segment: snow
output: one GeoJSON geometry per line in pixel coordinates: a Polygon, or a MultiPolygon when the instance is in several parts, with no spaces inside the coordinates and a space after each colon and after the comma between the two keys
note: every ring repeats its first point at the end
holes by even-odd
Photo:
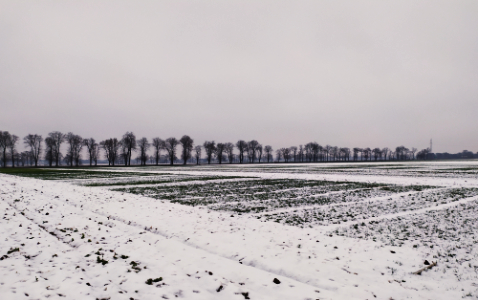
{"type": "MultiPolygon", "coordinates": [[[[414,191],[362,199],[341,204],[333,203],[319,207],[300,207],[298,212],[278,207],[270,213],[295,214],[316,209],[350,209],[366,203],[377,208],[377,216],[353,219],[337,224],[294,226],[258,219],[256,214],[239,214],[229,211],[215,211],[206,206],[188,206],[134,194],[112,190],[108,187],[88,187],[72,184],[74,180],[68,182],[46,181],[0,174],[0,206],[2,214],[0,221],[0,256],[7,255],[0,262],[0,294],[9,299],[77,298],[148,299],[375,299],[458,299],[468,295],[478,296],[477,261],[478,253],[476,243],[477,223],[470,222],[460,231],[460,222],[447,223],[440,227],[440,220],[471,220],[477,204],[477,197],[471,194],[478,185],[478,178],[471,176],[405,176],[402,171],[395,175],[366,174],[368,170],[349,173],[319,173],[320,168],[295,164],[293,168],[276,168],[277,172],[246,167],[221,169],[199,168],[188,171],[166,170],[177,175],[254,176],[266,179],[296,179],[365,182],[405,185],[428,185],[434,187],[420,192],[414,191]],[[442,230],[453,227],[461,233],[458,241],[443,240],[432,234],[428,238],[428,244],[436,244],[434,248],[422,246],[413,247],[426,236],[418,220],[438,226],[442,230]],[[386,229],[388,225],[398,235],[404,223],[410,225],[417,238],[401,241],[401,246],[395,245],[386,229]],[[424,266],[423,261],[438,261],[438,265],[420,276],[411,274],[424,266]],[[460,199],[444,196],[445,192],[455,188],[471,190],[460,199]],[[407,209],[401,211],[393,211],[381,206],[392,202],[407,209]],[[445,203],[430,204],[426,194],[442,197],[445,203]],[[446,250],[457,257],[437,256],[438,252],[446,250]],[[161,278],[161,281],[146,283],[148,279],[161,278]],[[353,229],[355,224],[359,225],[359,233],[353,229]],[[278,278],[281,284],[274,284],[274,278],[278,278]],[[366,232],[368,238],[358,238],[366,232]],[[17,247],[19,251],[6,254],[17,247]]],[[[448,163],[428,165],[418,164],[429,169],[474,166],[448,163]]],[[[129,167],[128,171],[155,173],[153,168],[135,170],[129,167]]],[[[451,231],[443,237],[454,236],[451,231]]]]}

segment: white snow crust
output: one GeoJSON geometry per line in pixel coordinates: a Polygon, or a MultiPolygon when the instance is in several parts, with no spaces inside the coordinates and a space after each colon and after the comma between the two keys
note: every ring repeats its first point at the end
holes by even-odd
{"type": "MultiPolygon", "coordinates": [[[[88,187],[60,181],[50,181],[0,174],[0,242],[0,299],[317,299],[458,299],[478,296],[478,223],[469,221],[457,240],[443,240],[431,234],[427,246],[414,247],[416,240],[402,240],[399,246],[390,241],[390,234],[405,223],[410,225],[421,222],[438,225],[446,218],[460,221],[452,224],[460,225],[464,216],[471,221],[478,205],[477,195],[430,205],[421,204],[418,199],[405,210],[394,211],[387,208],[379,215],[351,219],[344,222],[295,226],[259,219],[263,214],[239,214],[228,211],[214,211],[205,206],[187,206],[159,199],[112,190],[108,187],[88,187]],[[423,267],[424,260],[439,262],[437,266],[419,276],[411,273],[423,267]],[[451,247],[457,254],[448,258],[440,252],[451,247]],[[360,225],[358,233],[353,230],[355,224],[360,225]],[[381,230],[371,221],[380,222],[381,230]],[[159,279],[149,285],[148,279],[159,279]],[[368,227],[359,230],[365,221],[368,227]],[[280,284],[272,282],[276,277],[280,284]]],[[[401,185],[429,185],[437,196],[443,190],[454,188],[478,188],[478,178],[471,175],[451,177],[437,176],[405,176],[401,171],[388,171],[390,175],[361,173],[321,173],[318,167],[307,173],[308,165],[295,165],[299,173],[277,167],[278,171],[242,168],[222,170],[202,168],[180,171],[169,169],[168,173],[182,175],[253,176],[268,179],[295,179],[382,183],[401,185]]],[[[417,192],[404,192],[390,196],[367,199],[368,206],[414,197],[417,192]]],[[[279,208],[269,213],[288,213],[296,209],[279,208]]],[[[324,205],[326,210],[338,210],[341,204],[324,205]]],[[[344,211],[349,208],[362,203],[346,203],[344,211]]],[[[425,165],[430,169],[440,169],[440,165],[425,165]]],[[[454,227],[444,221],[443,230],[454,227]]],[[[148,172],[162,173],[149,167],[148,172]]]]}

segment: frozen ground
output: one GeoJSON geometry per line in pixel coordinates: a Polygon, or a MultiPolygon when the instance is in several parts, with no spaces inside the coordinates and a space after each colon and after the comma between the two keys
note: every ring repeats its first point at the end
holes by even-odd
{"type": "Polygon", "coordinates": [[[97,169],[93,171],[71,171],[62,179],[62,171],[16,176],[0,174],[1,218],[0,223],[0,293],[2,299],[173,299],[177,298],[196,299],[457,299],[478,297],[478,163],[470,161],[443,164],[423,163],[399,164],[358,164],[234,166],[192,168],[182,171],[172,168],[97,169]],[[425,267],[425,260],[438,265],[418,276],[411,273],[425,267]],[[103,186],[83,186],[100,181],[103,186]]]}

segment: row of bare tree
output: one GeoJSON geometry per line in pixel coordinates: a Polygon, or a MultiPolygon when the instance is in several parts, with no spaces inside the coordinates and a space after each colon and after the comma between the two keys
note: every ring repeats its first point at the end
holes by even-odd
{"type": "MultiPolygon", "coordinates": [[[[23,138],[24,144],[30,150],[18,153],[16,147],[19,137],[6,131],[0,131],[0,159],[3,167],[7,167],[7,161],[11,159],[11,165],[38,165],[42,153],[44,153],[44,160],[48,166],[58,166],[64,163],[70,166],[79,166],[82,162],[81,152],[85,149],[90,165],[97,165],[100,157],[100,151],[104,151],[108,165],[114,166],[119,164],[130,165],[133,152],[138,152],[136,159],[141,165],[152,164],[160,165],[161,159],[166,159],[171,166],[178,160],[178,153],[183,164],[193,160],[197,165],[201,162],[203,148],[208,165],[214,161],[220,164],[224,162],[231,163],[291,162],[350,161],[352,155],[353,161],[390,160],[411,160],[415,159],[416,148],[409,149],[403,146],[396,147],[395,151],[385,148],[353,148],[326,146],[313,142],[303,145],[277,149],[275,153],[270,145],[262,146],[257,140],[246,141],[240,140],[235,143],[215,143],[215,141],[206,141],[201,145],[194,145],[194,140],[185,134],[180,140],[173,137],[163,140],[157,137],[152,139],[151,143],[144,137],[139,139],[131,132],[126,132],[121,139],[112,138],[101,141],[97,143],[94,138],[85,138],[70,132],[66,134],[56,131],[49,133],[44,142],[44,149],[42,136],[37,134],[29,134],[23,138]],[[60,149],[62,144],[66,144],[67,148],[65,155],[62,154],[60,149]],[[177,149],[180,144],[182,148],[179,154],[177,149]],[[153,155],[147,153],[152,147],[153,155]],[[238,153],[233,153],[236,148],[238,153]]],[[[420,159],[427,157],[429,150],[423,149],[416,157],[420,159]]]]}
{"type": "Polygon", "coordinates": [[[159,138],[154,138],[151,143],[144,137],[138,140],[132,132],[127,132],[120,141],[116,138],[111,138],[100,142],[99,145],[104,151],[109,164],[114,166],[115,163],[122,162],[126,165],[130,165],[131,163],[132,152],[138,150],[140,163],[142,165],[146,165],[150,157],[147,153],[152,146],[154,150],[154,160],[157,166],[159,164],[161,156],[161,151],[165,150],[170,163],[172,165],[176,159],[177,153],[177,146],[181,144],[183,148],[181,154],[181,156],[185,163],[191,158],[193,147],[193,141],[189,136],[185,135],[179,140],[173,137],[163,140],[159,138]]]}
{"type": "Polygon", "coordinates": [[[29,160],[30,164],[36,165],[37,167],[41,151],[41,146],[42,140],[41,136],[35,135],[30,134],[24,137],[24,142],[27,147],[31,149],[29,151],[18,153],[16,149],[16,145],[19,139],[19,137],[6,131],[0,131],[0,140],[1,162],[4,168],[6,167],[8,159],[11,159],[12,166],[21,161],[21,162],[25,163],[25,161],[29,160]]]}

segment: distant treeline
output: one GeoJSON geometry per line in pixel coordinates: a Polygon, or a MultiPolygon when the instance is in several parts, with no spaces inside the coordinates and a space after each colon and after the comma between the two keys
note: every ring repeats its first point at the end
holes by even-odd
{"type": "Polygon", "coordinates": [[[217,143],[213,141],[206,141],[201,145],[195,145],[193,139],[186,135],[179,139],[172,137],[163,140],[158,137],[153,138],[151,142],[145,137],[139,139],[131,132],[125,133],[121,139],[111,138],[98,142],[93,138],[84,138],[70,132],[66,134],[56,131],[49,133],[45,139],[39,134],[29,134],[22,139],[29,151],[17,152],[19,137],[6,131],[0,131],[0,163],[3,167],[12,166],[36,166],[40,165],[51,166],[78,166],[85,163],[81,154],[86,154],[86,164],[97,166],[102,154],[109,166],[122,165],[126,166],[131,165],[133,153],[137,153],[133,160],[133,164],[146,165],[172,164],[231,163],[314,162],[359,161],[392,161],[437,159],[473,158],[478,156],[467,150],[457,154],[450,154],[446,153],[436,154],[430,153],[430,149],[424,149],[418,152],[416,148],[397,147],[393,150],[388,148],[352,148],[332,146],[328,145],[322,146],[315,142],[275,150],[269,145],[264,146],[255,140],[248,141],[240,140],[235,143],[217,143]],[[61,148],[62,144],[66,146],[66,152],[62,153],[61,148]]]}

